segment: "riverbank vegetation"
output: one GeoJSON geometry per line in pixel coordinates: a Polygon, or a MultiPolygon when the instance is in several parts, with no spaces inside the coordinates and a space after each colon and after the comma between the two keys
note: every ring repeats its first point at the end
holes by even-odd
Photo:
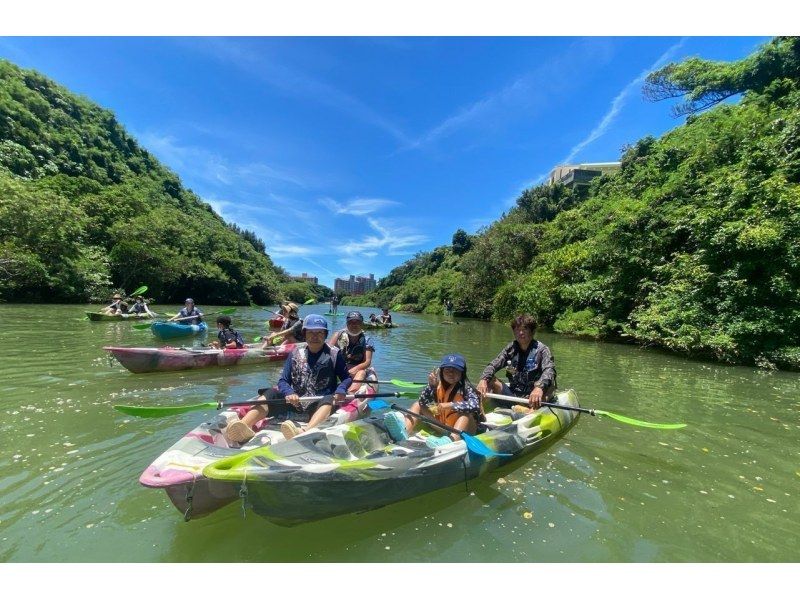
{"type": "Polygon", "coordinates": [[[800,369],[800,92],[800,39],[775,38],[746,59],[731,64],[694,59],[666,66],[648,77],[644,94],[651,100],[682,98],[673,113],[687,116],[685,123],[660,138],[647,137],[624,149],[619,172],[595,179],[585,197],[561,186],[542,185],[524,191],[509,212],[474,236],[457,230],[452,244],[420,254],[388,273],[374,292],[355,301],[411,311],[442,313],[444,300],[450,298],[458,315],[506,320],[519,311],[531,312],[554,331],[596,338],[625,340],[725,362],[800,369]],[[739,103],[720,103],[738,95],[739,103]]]}
{"type": "Polygon", "coordinates": [[[185,189],[176,175],[162,165],[124,130],[112,113],[40,75],[0,59],[0,300],[20,302],[81,302],[106,300],[113,289],[130,289],[146,283],[149,295],[161,302],[182,302],[188,293],[207,304],[274,304],[280,298],[303,300],[313,297],[322,298],[329,290],[290,280],[287,273],[273,264],[262,241],[255,234],[225,222],[191,190],[185,189]]]}

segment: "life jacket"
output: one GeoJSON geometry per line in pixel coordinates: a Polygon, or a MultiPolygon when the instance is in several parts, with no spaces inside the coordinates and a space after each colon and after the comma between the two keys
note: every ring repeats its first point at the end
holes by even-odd
{"type": "MultiPolygon", "coordinates": [[[[462,385],[457,384],[450,388],[449,391],[444,389],[444,385],[440,382],[437,386],[436,391],[436,398],[437,404],[452,402],[462,402],[464,399],[463,394],[456,390],[462,385]]],[[[440,423],[453,427],[459,418],[464,413],[455,411],[451,409],[444,409],[438,408],[435,417],[440,423]]]]}
{"type": "Polygon", "coordinates": [[[539,346],[538,340],[533,339],[529,348],[530,349],[524,364],[519,363],[521,355],[517,346],[515,345],[516,350],[507,364],[506,373],[508,380],[508,386],[515,395],[520,396],[526,395],[532,392],[535,383],[542,375],[541,366],[538,362],[539,352],[538,350],[539,346]]]}
{"type": "Polygon", "coordinates": [[[222,349],[226,348],[227,344],[233,341],[236,343],[236,348],[239,349],[244,347],[244,340],[241,334],[231,328],[229,328],[218,331],[218,338],[222,349]]]}
{"type": "Polygon", "coordinates": [[[359,333],[358,340],[352,344],[350,342],[350,337],[347,329],[343,329],[340,333],[336,346],[345,352],[345,359],[348,366],[353,366],[358,365],[365,361],[367,347],[366,336],[363,331],[359,333]]]}
{"type": "Polygon", "coordinates": [[[322,351],[313,367],[309,365],[309,351],[307,345],[294,349],[290,357],[291,361],[291,385],[294,391],[300,396],[310,396],[330,394],[336,391],[337,383],[335,369],[336,361],[340,348],[323,345],[322,351]]]}
{"type": "Polygon", "coordinates": [[[175,323],[187,325],[198,324],[202,321],[199,310],[195,307],[192,308],[191,312],[188,312],[185,307],[180,309],[179,316],[180,318],[193,316],[193,319],[189,320],[184,320],[175,323]]]}

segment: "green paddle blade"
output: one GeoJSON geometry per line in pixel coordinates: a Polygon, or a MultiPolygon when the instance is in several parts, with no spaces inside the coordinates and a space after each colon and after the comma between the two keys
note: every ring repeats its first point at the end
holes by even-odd
{"type": "Polygon", "coordinates": [[[390,384],[403,388],[421,388],[425,386],[425,384],[410,382],[405,381],[397,379],[390,379],[390,384]]]}
{"type": "Polygon", "coordinates": [[[140,324],[134,324],[133,323],[132,328],[136,330],[146,330],[150,328],[152,324],[153,323],[142,323],[140,324]]]}
{"type": "Polygon", "coordinates": [[[640,420],[602,410],[594,410],[594,413],[598,415],[605,415],[615,420],[632,425],[643,427],[659,429],[677,429],[686,427],[686,423],[664,424],[654,423],[640,420]]]}
{"type": "Polygon", "coordinates": [[[208,402],[199,404],[182,406],[164,407],[113,405],[114,409],[128,415],[145,418],[157,418],[170,416],[193,411],[216,409],[218,406],[218,402],[208,402]]]}
{"type": "Polygon", "coordinates": [[[144,285],[135,290],[128,295],[134,297],[138,295],[140,295],[144,293],[148,290],[148,286],[144,285]]]}
{"type": "Polygon", "coordinates": [[[313,299],[310,299],[305,302],[304,301],[304,305],[309,305],[314,304],[316,300],[312,298],[313,299]]]}

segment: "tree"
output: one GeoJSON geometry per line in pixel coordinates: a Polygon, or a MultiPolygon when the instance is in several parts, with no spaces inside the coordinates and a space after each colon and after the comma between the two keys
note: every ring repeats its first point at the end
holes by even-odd
{"type": "Polygon", "coordinates": [[[704,110],[729,98],[747,91],[762,91],[775,80],[785,78],[797,80],[800,75],[800,37],[777,37],[766,44],[756,53],[736,62],[721,62],[692,58],[679,63],[671,63],[649,75],[643,88],[643,95],[652,102],[673,98],[686,97],[686,101],[673,107],[672,111],[675,116],[690,115],[704,110]]]}
{"type": "Polygon", "coordinates": [[[459,228],[454,234],[452,238],[452,245],[453,253],[460,256],[467,252],[472,246],[472,237],[462,229],[459,228]]]}

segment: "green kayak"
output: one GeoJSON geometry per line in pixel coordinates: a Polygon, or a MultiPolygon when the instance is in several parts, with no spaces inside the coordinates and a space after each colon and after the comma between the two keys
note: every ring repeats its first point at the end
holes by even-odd
{"type": "MultiPolygon", "coordinates": [[[[511,455],[485,457],[468,452],[464,440],[429,448],[422,432],[400,443],[391,442],[383,422],[383,410],[364,419],[302,434],[289,441],[257,448],[218,460],[204,467],[202,474],[210,479],[230,484],[256,513],[278,523],[286,525],[376,508],[476,478],[506,463],[544,450],[555,442],[577,421],[578,412],[543,407],[528,414],[515,413],[509,409],[497,408],[487,414],[486,431],[475,437],[497,452],[511,455]]],[[[553,401],[568,407],[579,407],[577,397],[573,389],[556,394],[553,401]]]]}
{"type": "Polygon", "coordinates": [[[88,312],[87,310],[86,315],[91,321],[120,321],[135,320],[152,319],[152,316],[148,314],[114,314],[114,315],[97,312],[88,312]]]}

